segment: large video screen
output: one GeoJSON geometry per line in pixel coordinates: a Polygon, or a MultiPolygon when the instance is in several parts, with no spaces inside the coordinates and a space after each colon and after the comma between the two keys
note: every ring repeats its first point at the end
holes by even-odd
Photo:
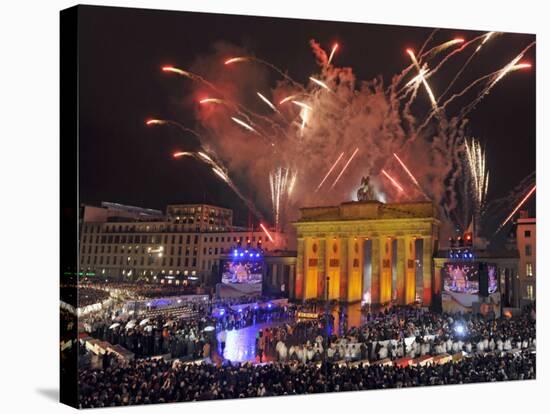
{"type": "Polygon", "coordinates": [[[487,266],[488,272],[488,293],[491,294],[495,293],[498,289],[498,283],[497,268],[494,264],[490,264],[487,266]]]}
{"type": "Polygon", "coordinates": [[[444,285],[444,290],[448,292],[475,294],[479,293],[479,280],[478,263],[446,263],[442,269],[444,285]]]}
{"type": "Polygon", "coordinates": [[[222,284],[262,284],[262,260],[231,260],[224,262],[222,270],[222,284]]]}

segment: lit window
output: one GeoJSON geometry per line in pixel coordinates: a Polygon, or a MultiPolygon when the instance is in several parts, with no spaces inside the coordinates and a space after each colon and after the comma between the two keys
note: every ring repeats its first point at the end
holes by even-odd
{"type": "Polygon", "coordinates": [[[527,299],[534,300],[534,290],[533,285],[530,284],[526,286],[527,299]]]}
{"type": "Polygon", "coordinates": [[[528,277],[532,277],[533,275],[533,270],[532,263],[526,263],[526,276],[528,277]]]}

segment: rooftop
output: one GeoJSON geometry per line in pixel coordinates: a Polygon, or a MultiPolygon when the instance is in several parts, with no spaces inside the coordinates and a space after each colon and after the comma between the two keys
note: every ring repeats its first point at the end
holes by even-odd
{"type": "Polygon", "coordinates": [[[300,208],[301,216],[297,223],[303,222],[316,221],[349,220],[366,219],[384,219],[415,218],[437,218],[437,211],[432,202],[414,202],[392,203],[387,204],[377,201],[367,201],[363,202],[347,202],[343,203],[338,206],[314,207],[300,208]]]}

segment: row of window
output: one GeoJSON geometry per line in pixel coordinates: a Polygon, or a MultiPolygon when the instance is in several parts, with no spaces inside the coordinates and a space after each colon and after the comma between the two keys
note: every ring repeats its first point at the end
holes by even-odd
{"type": "Polygon", "coordinates": [[[194,207],[180,207],[168,206],[168,212],[172,215],[181,215],[189,213],[191,214],[195,214],[195,212],[199,213],[203,212],[205,214],[216,215],[216,216],[220,215],[225,216],[231,215],[232,211],[228,209],[216,208],[211,208],[205,207],[203,211],[202,206],[194,207]]]}
{"type": "Polygon", "coordinates": [[[222,232],[227,230],[231,223],[213,223],[215,222],[207,223],[206,222],[202,225],[198,224],[193,228],[189,225],[178,224],[170,225],[123,225],[104,225],[102,229],[102,224],[95,224],[87,223],[83,228],[83,232],[94,233],[101,233],[102,231],[105,233],[119,233],[154,232],[152,233],[161,232],[169,232],[167,233],[191,231],[202,232],[222,232]],[[227,224],[227,227],[222,225],[220,224],[227,224]]]}
{"type": "MultiPolygon", "coordinates": [[[[126,267],[145,266],[142,260],[139,264],[136,260],[132,262],[128,256],[126,264],[121,256],[117,264],[117,257],[115,256],[111,262],[108,256],[104,262],[102,257],[94,257],[92,261],[90,256],[85,260],[81,256],[81,266],[88,266],[88,270],[91,270],[90,266],[113,266],[126,267]]],[[[187,258],[183,261],[178,258],[178,260],[169,260],[163,259],[162,266],[190,267],[195,268],[197,267],[197,259],[190,260],[187,258]]],[[[210,271],[216,263],[216,260],[202,260],[201,266],[201,270],[206,271],[210,271]]],[[[173,270],[169,270],[169,274],[172,274],[173,270]]],[[[123,275],[127,270],[122,270],[123,275]]],[[[197,273],[193,269],[192,274],[197,273]]],[[[184,270],[183,273],[186,274],[187,270],[184,270]]],[[[165,273],[164,269],[160,272],[165,273]]],[[[152,270],[148,270],[149,272],[153,272],[152,270]]],[[[103,273],[106,271],[103,268],[103,273]]],[[[178,274],[181,271],[177,270],[178,274]]]]}
{"type": "MultiPolygon", "coordinates": [[[[164,254],[164,250],[159,251],[157,246],[134,246],[136,247],[122,245],[120,248],[120,253],[127,253],[131,254],[133,252],[138,255],[141,254],[147,254],[151,256],[157,254],[161,253],[160,256],[164,254]]],[[[119,245],[94,245],[82,246],[82,254],[92,254],[92,248],[94,254],[101,254],[105,253],[109,254],[113,253],[115,254],[119,253],[119,245]]],[[[181,256],[183,251],[182,246],[178,246],[176,251],[175,246],[171,246],[168,254],[172,256],[176,255],[181,256]]],[[[191,251],[191,246],[187,245],[185,248],[185,255],[188,256],[192,253],[193,256],[196,256],[198,252],[198,247],[195,245],[191,251]]],[[[223,247],[221,251],[223,254],[223,247]]],[[[205,253],[206,255],[206,248],[205,253]]]]}
{"type": "MultiPolygon", "coordinates": [[[[80,265],[103,265],[110,266],[108,265],[118,266],[154,266],[156,263],[154,258],[150,257],[147,258],[143,257],[138,258],[127,256],[81,256],[80,265]]],[[[171,257],[169,258],[163,257],[161,264],[163,266],[178,266],[193,267],[197,267],[197,257],[189,258],[187,257],[182,260],[180,257],[176,258],[171,257]]],[[[204,259],[203,261],[203,267],[204,265],[204,259]]]]}
{"type": "MultiPolygon", "coordinates": [[[[173,244],[177,242],[183,245],[184,235],[173,235],[170,237],[167,235],[110,235],[98,235],[94,236],[84,234],[82,238],[82,243],[84,244],[88,243],[117,244],[133,243],[138,244],[152,244],[161,243],[168,244],[169,240],[173,244]]],[[[203,241],[206,243],[211,242],[209,243],[229,242],[240,243],[245,241],[245,237],[229,236],[203,236],[203,241]]],[[[198,244],[199,240],[199,235],[193,235],[187,234],[185,237],[186,244],[190,244],[192,239],[194,244],[198,244]]],[[[258,242],[270,242],[267,237],[258,236],[258,242]]],[[[246,239],[247,243],[256,242],[256,236],[252,236],[246,239]]]]}
{"type": "Polygon", "coordinates": [[[185,217],[177,217],[173,218],[173,223],[178,224],[185,224],[206,223],[212,225],[216,224],[221,225],[227,225],[227,226],[231,225],[231,220],[224,218],[217,218],[209,217],[211,218],[205,217],[201,218],[200,216],[196,217],[191,216],[189,217],[183,216],[185,217]]]}

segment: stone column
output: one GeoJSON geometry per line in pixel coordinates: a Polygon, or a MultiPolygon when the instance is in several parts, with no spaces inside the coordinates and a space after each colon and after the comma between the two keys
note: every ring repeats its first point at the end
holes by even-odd
{"type": "Polygon", "coordinates": [[[340,239],[340,251],[339,258],[340,262],[339,273],[339,300],[348,301],[348,297],[347,293],[349,280],[349,274],[350,268],[348,265],[349,250],[348,239],[340,239]]]}
{"type": "Polygon", "coordinates": [[[433,254],[432,237],[428,236],[423,238],[423,305],[427,306],[431,305],[432,295],[432,266],[433,254]]]}
{"type": "Polygon", "coordinates": [[[325,283],[326,285],[327,263],[326,265],[327,245],[327,240],[323,238],[320,238],[319,241],[318,273],[318,293],[317,295],[318,299],[325,300],[326,296],[325,283]]]}
{"type": "Polygon", "coordinates": [[[329,286],[329,299],[340,299],[340,293],[341,253],[341,246],[342,244],[338,238],[334,237],[326,237],[326,250],[325,254],[326,258],[325,263],[326,268],[325,279],[327,275],[330,277],[329,286]]]}
{"type": "Polygon", "coordinates": [[[371,245],[371,284],[370,288],[371,298],[371,303],[376,304],[380,303],[380,268],[381,270],[380,261],[380,237],[373,237],[371,245]]]}
{"type": "Polygon", "coordinates": [[[277,286],[278,274],[278,268],[277,264],[273,264],[272,267],[271,282],[271,286],[273,287],[277,286]]]}
{"type": "Polygon", "coordinates": [[[310,237],[307,237],[305,245],[305,264],[304,277],[305,281],[304,286],[304,299],[316,298],[318,294],[318,283],[319,275],[318,268],[319,248],[319,244],[318,240],[310,237]]]}
{"type": "Polygon", "coordinates": [[[397,273],[396,278],[397,303],[401,305],[406,304],[406,265],[407,267],[406,255],[407,241],[404,236],[397,238],[397,256],[395,259],[397,263],[396,268],[397,273]]]}
{"type": "Polygon", "coordinates": [[[347,289],[346,296],[348,302],[353,302],[360,301],[362,297],[363,269],[363,260],[364,262],[363,253],[364,249],[363,244],[364,243],[362,238],[350,237],[347,242],[348,244],[347,273],[347,289]]]}
{"type": "Polygon", "coordinates": [[[285,287],[288,293],[288,297],[291,298],[295,297],[295,265],[290,265],[288,282],[285,287]]]}
{"type": "Polygon", "coordinates": [[[392,297],[392,239],[388,237],[380,237],[380,303],[386,303],[391,301],[392,297]]]}
{"type": "Polygon", "coordinates": [[[292,297],[299,300],[304,298],[304,281],[305,267],[304,252],[305,254],[304,243],[305,245],[304,239],[299,237],[297,240],[297,253],[296,270],[296,274],[294,284],[292,291],[293,294],[292,297]]]}
{"type": "Polygon", "coordinates": [[[409,304],[414,303],[416,295],[416,237],[405,237],[405,304],[409,304]]]}

